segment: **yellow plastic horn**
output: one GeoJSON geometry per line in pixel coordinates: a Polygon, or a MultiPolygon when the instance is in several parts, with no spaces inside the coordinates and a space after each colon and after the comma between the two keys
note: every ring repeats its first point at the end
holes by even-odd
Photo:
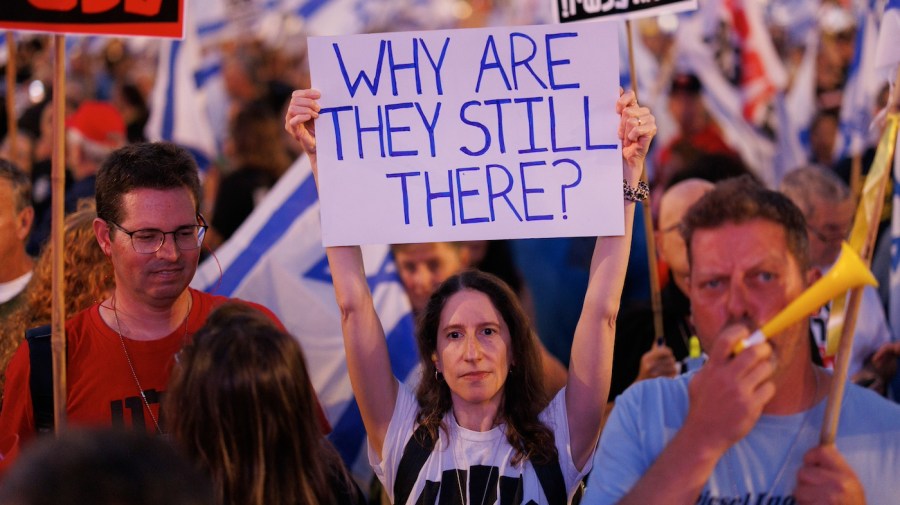
{"type": "Polygon", "coordinates": [[[833,267],[822,277],[768,322],[749,336],[737,343],[734,350],[735,354],[749,347],[763,342],[768,338],[781,332],[840,294],[858,286],[867,285],[878,286],[877,281],[858,255],[845,241],[840,256],[833,267]]]}

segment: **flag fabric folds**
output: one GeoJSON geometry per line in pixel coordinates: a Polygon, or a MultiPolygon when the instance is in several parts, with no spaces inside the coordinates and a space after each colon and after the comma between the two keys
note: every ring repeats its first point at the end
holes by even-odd
{"type": "Polygon", "coordinates": [[[765,122],[769,106],[777,93],[785,88],[787,81],[787,73],[777,54],[772,41],[764,24],[761,11],[756,3],[743,0],[724,0],[726,17],[737,34],[736,43],[740,57],[740,75],[739,79],[742,101],[742,114],[747,121],[756,126],[760,126],[765,122]]]}
{"type": "Polygon", "coordinates": [[[765,28],[757,3],[740,0],[711,0],[703,3],[696,13],[684,17],[676,36],[676,44],[681,66],[696,75],[702,83],[704,99],[711,115],[721,127],[727,141],[763,181],[773,186],[777,183],[786,167],[775,167],[775,140],[763,128],[769,114],[774,111],[775,100],[786,84],[786,72],[777,56],[765,28]],[[720,61],[724,52],[741,55],[741,62],[732,62],[731,68],[721,68],[720,61]],[[734,33],[734,38],[722,36],[734,33]]]}
{"type": "Polygon", "coordinates": [[[900,341],[900,136],[898,136],[894,153],[893,176],[892,215],[891,238],[891,264],[889,310],[889,318],[892,328],[894,341],[900,341]]]}
{"type": "Polygon", "coordinates": [[[876,96],[883,82],[875,76],[875,48],[877,44],[878,30],[875,0],[867,0],[857,16],[857,27],[854,54],[849,66],[848,73],[841,104],[840,117],[840,129],[841,137],[836,150],[838,159],[860,154],[865,150],[876,96]]]}
{"type": "Polygon", "coordinates": [[[157,76],[150,98],[151,114],[145,129],[147,139],[153,141],[164,140],[173,142],[191,151],[203,172],[216,156],[217,147],[207,108],[205,88],[212,76],[216,75],[219,67],[204,65],[201,58],[201,43],[198,31],[198,23],[195,3],[188,2],[185,6],[185,40],[171,40],[161,42],[157,76]]]}
{"type": "Polygon", "coordinates": [[[897,35],[900,31],[900,0],[888,0],[881,18],[881,23],[874,64],[875,70],[881,78],[886,79],[890,82],[896,84],[897,70],[900,63],[900,44],[898,44],[897,35]]]}
{"type": "MultiPolygon", "coordinates": [[[[880,78],[888,80],[891,84],[891,92],[895,108],[900,98],[900,90],[897,90],[897,75],[900,70],[900,44],[898,44],[897,35],[900,31],[900,0],[888,0],[882,16],[874,66],[876,71],[880,78]]],[[[891,232],[891,266],[889,308],[889,320],[892,326],[895,341],[900,340],[900,145],[895,147],[895,155],[893,169],[892,221],[891,232]]],[[[900,144],[900,135],[898,136],[898,144],[900,144]]]]}

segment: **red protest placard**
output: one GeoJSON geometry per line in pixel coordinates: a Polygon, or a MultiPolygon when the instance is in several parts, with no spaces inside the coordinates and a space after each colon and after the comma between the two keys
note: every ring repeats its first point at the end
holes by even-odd
{"type": "Polygon", "coordinates": [[[57,33],[132,36],[147,36],[173,38],[183,38],[184,0],[1,0],[0,5],[0,29],[57,33]]]}

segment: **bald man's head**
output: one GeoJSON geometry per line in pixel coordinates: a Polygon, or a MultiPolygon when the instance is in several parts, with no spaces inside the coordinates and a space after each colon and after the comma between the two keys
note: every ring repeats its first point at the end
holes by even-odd
{"type": "Polygon", "coordinates": [[[661,257],[669,266],[674,280],[682,292],[687,292],[686,278],[689,272],[689,265],[686,246],[679,231],[681,222],[688,209],[704,195],[715,187],[713,183],[700,179],[688,179],[669,187],[660,199],[659,216],[659,230],[656,235],[658,251],[661,257]]]}

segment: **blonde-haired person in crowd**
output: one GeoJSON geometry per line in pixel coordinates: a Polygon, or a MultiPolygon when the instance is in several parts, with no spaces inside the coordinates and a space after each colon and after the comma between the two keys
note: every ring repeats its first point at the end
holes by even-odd
{"type": "MultiPolygon", "coordinates": [[[[64,234],[65,252],[64,257],[66,314],[74,314],[109,296],[114,286],[111,264],[97,243],[93,229],[93,222],[96,217],[96,211],[91,201],[84,201],[77,211],[66,217],[64,234]]],[[[53,246],[49,242],[35,264],[32,278],[25,290],[23,304],[0,325],[0,370],[4,370],[21,342],[27,329],[51,323],[52,265],[53,246]]],[[[0,373],[0,402],[2,402],[6,376],[0,373]]]]}

